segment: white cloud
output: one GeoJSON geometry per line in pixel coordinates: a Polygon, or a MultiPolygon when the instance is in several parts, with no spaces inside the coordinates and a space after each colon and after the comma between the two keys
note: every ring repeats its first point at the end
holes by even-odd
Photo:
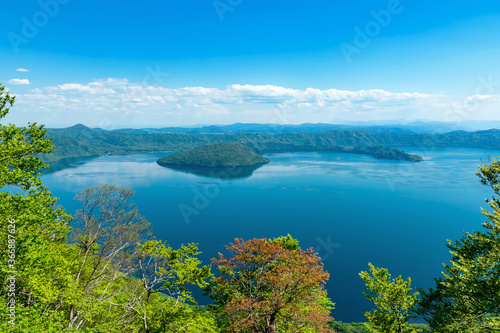
{"type": "MultiPolygon", "coordinates": [[[[69,125],[80,122],[93,126],[121,127],[126,126],[176,126],[180,125],[246,122],[279,123],[332,122],[340,120],[361,120],[420,119],[443,120],[446,112],[457,104],[475,103],[489,105],[488,117],[494,105],[498,106],[500,99],[498,95],[479,95],[467,97],[457,100],[445,95],[410,92],[391,92],[379,89],[353,91],[334,89],[322,90],[314,88],[294,89],[271,85],[232,84],[224,88],[196,87],[170,88],[144,85],[130,82],[126,79],[108,78],[84,84],[78,83],[68,83],[48,87],[33,89],[30,93],[18,96],[15,104],[29,112],[38,112],[38,116],[61,119],[69,125]]],[[[480,114],[482,109],[478,107],[468,117],[485,118],[486,114],[480,114]]],[[[33,119],[39,122],[47,122],[43,119],[33,119]]]]}
{"type": "Polygon", "coordinates": [[[84,85],[77,83],[68,83],[52,87],[48,87],[41,90],[49,92],[57,92],[70,93],[72,94],[77,93],[86,94],[86,93],[94,95],[95,94],[111,94],[115,93],[113,89],[107,88],[101,85],[94,84],[84,85]]]}
{"type": "Polygon", "coordinates": [[[9,84],[16,85],[29,85],[31,84],[29,80],[27,79],[12,79],[6,82],[9,84]]]}
{"type": "Polygon", "coordinates": [[[468,103],[496,103],[500,102],[500,95],[473,95],[465,98],[465,102],[468,103]]]}
{"type": "Polygon", "coordinates": [[[18,72],[30,72],[30,70],[22,68],[19,68],[15,70],[18,72]]]}

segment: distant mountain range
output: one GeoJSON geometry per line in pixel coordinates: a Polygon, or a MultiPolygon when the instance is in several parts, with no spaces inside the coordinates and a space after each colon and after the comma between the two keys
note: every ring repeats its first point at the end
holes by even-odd
{"type": "Polygon", "coordinates": [[[93,129],[80,124],[71,127],[60,129],[47,129],[47,136],[53,140],[56,149],[50,154],[41,157],[47,162],[55,162],[65,158],[95,156],[111,154],[112,155],[167,151],[178,152],[213,143],[236,142],[249,146],[257,153],[274,152],[307,151],[331,151],[367,154],[377,158],[419,161],[419,156],[407,154],[401,151],[390,148],[407,146],[418,147],[471,147],[500,149],[500,130],[494,129],[474,132],[456,131],[444,134],[430,134],[398,133],[393,131],[381,132],[373,132],[362,130],[335,130],[319,131],[334,125],[322,124],[285,125],[241,124],[229,125],[234,130],[239,127],[242,132],[236,133],[185,134],[181,133],[151,133],[149,129],[139,130],[116,130],[110,131],[99,129],[93,129]],[[299,129],[304,130],[310,130],[315,129],[316,132],[248,133],[249,128],[257,129],[271,128],[265,126],[272,126],[281,130],[299,129]]]}
{"type": "Polygon", "coordinates": [[[428,122],[418,121],[405,124],[378,124],[375,122],[355,122],[347,124],[307,123],[296,125],[264,124],[254,123],[237,123],[230,125],[216,125],[193,127],[176,127],[133,129],[122,129],[112,130],[115,132],[127,133],[158,134],[170,133],[174,134],[224,134],[247,133],[264,133],[268,134],[285,133],[317,133],[332,130],[361,130],[373,133],[423,134],[442,134],[457,131],[465,131],[488,130],[496,127],[500,128],[500,122],[488,122],[470,121],[454,123],[440,122],[428,122]]]}

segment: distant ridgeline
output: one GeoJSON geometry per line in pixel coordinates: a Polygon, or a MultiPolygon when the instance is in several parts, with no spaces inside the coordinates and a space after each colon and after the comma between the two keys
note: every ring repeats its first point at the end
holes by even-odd
{"type": "Polygon", "coordinates": [[[401,147],[405,146],[422,147],[460,147],[500,149],[500,130],[472,132],[461,131],[444,134],[419,134],[377,133],[355,130],[334,130],[317,133],[287,133],[275,134],[253,133],[218,134],[182,134],[162,133],[154,134],[138,131],[109,131],[98,129],[91,129],[81,124],[62,129],[48,129],[48,137],[52,139],[56,149],[48,156],[41,156],[45,162],[55,162],[63,158],[108,155],[129,154],[166,151],[179,152],[210,144],[219,143],[236,142],[249,147],[258,154],[269,152],[324,151],[366,154],[381,159],[389,159],[409,161],[422,161],[421,157],[417,155],[411,155],[402,151],[384,147],[401,147]]]}
{"type": "Polygon", "coordinates": [[[239,143],[219,143],[198,147],[191,150],[173,154],[161,158],[156,162],[160,165],[165,166],[190,167],[227,167],[248,166],[269,163],[269,160],[253,152],[252,149],[239,143]]]}

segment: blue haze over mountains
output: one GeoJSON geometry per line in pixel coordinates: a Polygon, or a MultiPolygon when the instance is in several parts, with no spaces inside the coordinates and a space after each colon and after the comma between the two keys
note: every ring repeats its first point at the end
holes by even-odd
{"type": "Polygon", "coordinates": [[[284,124],[237,123],[228,125],[198,125],[186,127],[139,128],[141,129],[132,128],[116,129],[112,131],[132,133],[148,133],[152,134],[163,133],[192,134],[221,134],[244,133],[317,133],[332,130],[361,130],[374,133],[421,134],[435,134],[450,133],[460,131],[487,131],[500,132],[500,121],[474,121],[452,122],[434,122],[417,121],[408,123],[366,122],[348,122],[341,124],[317,123],[306,123],[298,125],[284,124]]]}
{"type": "MultiPolygon", "coordinates": [[[[317,151],[334,151],[352,152],[356,148],[361,153],[368,154],[378,158],[385,158],[403,160],[414,160],[414,158],[403,152],[394,150],[393,148],[407,146],[438,147],[460,147],[500,149],[500,130],[491,128],[495,123],[482,124],[483,131],[469,132],[462,130],[467,123],[415,123],[407,125],[377,125],[361,127],[352,125],[315,124],[289,125],[263,124],[237,124],[222,126],[205,126],[193,128],[125,129],[91,129],[81,124],[61,129],[48,129],[47,136],[52,139],[56,148],[50,155],[42,157],[45,162],[54,162],[66,158],[106,155],[120,155],[153,152],[182,151],[213,143],[236,142],[246,144],[256,152],[317,151]],[[350,125],[350,129],[340,129],[350,125]]],[[[475,124],[477,129],[479,124],[475,124]]]]}

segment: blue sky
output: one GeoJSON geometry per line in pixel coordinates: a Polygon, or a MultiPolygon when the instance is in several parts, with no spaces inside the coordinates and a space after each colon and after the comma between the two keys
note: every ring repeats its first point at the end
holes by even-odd
{"type": "Polygon", "coordinates": [[[331,122],[362,120],[403,120],[422,119],[451,121],[500,119],[500,2],[479,0],[473,2],[408,0],[370,1],[296,1],[226,0],[144,1],[46,0],[27,2],[5,0],[0,15],[0,82],[17,95],[16,105],[7,120],[21,124],[34,120],[52,126],[68,126],[80,121],[90,126],[115,127],[171,126],[216,123],[252,122],[277,123],[331,122]]]}

